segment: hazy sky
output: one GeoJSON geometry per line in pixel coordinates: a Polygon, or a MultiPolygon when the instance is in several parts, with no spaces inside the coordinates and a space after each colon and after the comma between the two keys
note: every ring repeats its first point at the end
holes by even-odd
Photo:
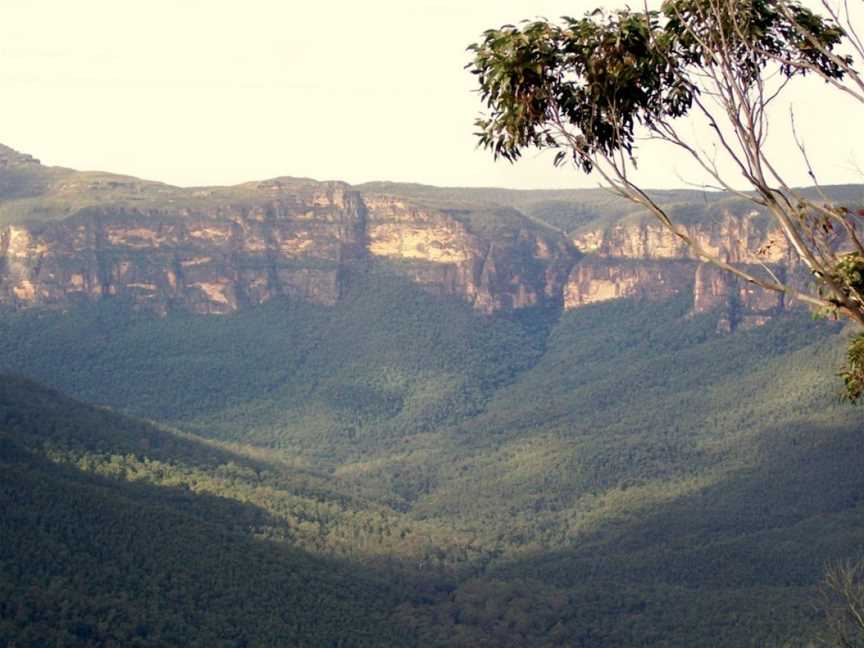
{"type": "MultiPolygon", "coordinates": [[[[113,171],[182,185],[227,184],[282,175],[350,181],[393,180],[445,185],[494,185],[526,188],[596,186],[598,180],[569,169],[553,170],[550,155],[530,155],[513,167],[475,149],[472,123],[480,107],[473,79],[463,68],[468,59],[464,48],[487,28],[533,16],[578,15],[599,4],[599,0],[365,0],[242,0],[1,0],[0,5],[0,141],[56,165],[113,171]]],[[[800,125],[823,182],[863,182],[864,153],[860,107],[815,83],[797,93],[794,103],[800,125]]],[[[681,186],[683,180],[697,180],[686,160],[648,150],[642,154],[641,181],[653,186],[681,186]]],[[[777,115],[778,154],[797,182],[807,182],[785,132],[788,106],[777,115]]]]}

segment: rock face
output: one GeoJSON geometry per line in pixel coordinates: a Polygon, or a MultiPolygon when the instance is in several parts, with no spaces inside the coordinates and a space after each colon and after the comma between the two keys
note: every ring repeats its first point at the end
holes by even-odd
{"type": "MultiPolygon", "coordinates": [[[[359,189],[343,183],[284,178],[236,186],[185,189],[127,177],[42,166],[36,159],[0,145],[0,305],[16,308],[41,307],[68,308],[78,303],[113,297],[162,315],[176,309],[205,314],[227,313],[284,295],[329,306],[338,302],[352,273],[370,263],[384,264],[434,293],[462,298],[480,312],[491,313],[537,307],[572,309],[619,298],[663,299],[693,290],[693,313],[718,311],[720,331],[759,325],[789,305],[782,296],[744,285],[727,273],[699,264],[682,241],[652,220],[624,217],[601,228],[580,230],[571,235],[533,220],[513,207],[461,197],[425,197],[405,187],[359,189]]],[[[702,214],[698,205],[684,227],[707,251],[735,264],[758,264],[782,275],[795,265],[784,240],[757,214],[702,214]]]]}
{"type": "MultiPolygon", "coordinates": [[[[706,223],[681,225],[687,234],[698,243],[706,252],[727,262],[751,264],[786,264],[792,261],[786,240],[780,232],[770,227],[765,218],[757,213],[753,212],[740,216],[724,213],[706,223]]],[[[607,229],[582,231],[573,237],[574,244],[584,253],[592,253],[602,257],[661,260],[680,259],[695,259],[688,246],[678,237],[658,222],[647,221],[630,224],[617,224],[607,229]]]]}
{"type": "Polygon", "coordinates": [[[86,208],[58,222],[7,226],[0,230],[0,303],[18,307],[41,306],[64,307],[109,296],[123,297],[138,307],[164,313],[175,308],[199,313],[225,313],[281,295],[328,305],[338,302],[346,277],[357,262],[376,258],[394,262],[392,267],[439,294],[460,296],[484,313],[559,303],[568,273],[578,254],[564,237],[526,223],[492,239],[478,235],[459,217],[383,195],[364,196],[341,183],[291,183],[263,182],[241,205],[210,200],[205,207],[164,207],[151,209],[109,206],[86,208]]]}
{"type": "Polygon", "coordinates": [[[250,206],[236,207],[227,204],[210,211],[190,209],[148,210],[121,208],[88,208],[60,222],[26,226],[9,226],[0,231],[0,258],[5,259],[0,286],[0,301],[19,306],[47,305],[65,306],[79,300],[95,300],[107,295],[124,297],[141,307],[163,313],[174,307],[200,313],[227,313],[244,305],[263,302],[277,295],[289,294],[324,304],[334,304],[339,296],[339,275],[347,261],[363,256],[365,211],[359,196],[342,185],[332,183],[250,206]]]}
{"type": "Polygon", "coordinates": [[[473,233],[469,225],[452,214],[412,206],[397,198],[379,195],[367,197],[369,250],[372,255],[399,262],[403,270],[414,280],[440,294],[461,296],[471,302],[476,309],[485,313],[560,304],[564,284],[578,255],[572,245],[563,237],[554,232],[533,227],[526,221],[523,226],[509,229],[493,238],[473,233]]]}
{"type": "MultiPolygon", "coordinates": [[[[662,299],[692,288],[694,314],[718,311],[718,331],[724,332],[761,325],[789,306],[782,294],[761,289],[713,266],[698,262],[687,245],[659,223],[649,221],[614,225],[605,229],[583,231],[573,236],[573,242],[586,256],[571,272],[565,288],[564,308],[575,308],[600,301],[632,296],[650,299],[662,299]]],[[[725,214],[707,224],[684,225],[688,235],[694,239],[709,253],[731,263],[749,265],[754,273],[765,275],[762,265],[781,277],[795,265],[783,235],[769,227],[765,219],[754,213],[741,216],[725,214]]]]}
{"type": "Polygon", "coordinates": [[[564,305],[566,309],[572,309],[594,303],[629,297],[638,297],[646,299],[662,299],[671,297],[689,288],[692,281],[695,264],[687,261],[661,262],[650,261],[640,262],[625,262],[600,258],[587,257],[571,271],[564,293],[564,305]]]}
{"type": "Polygon", "coordinates": [[[762,289],[738,280],[732,275],[714,266],[700,264],[696,270],[693,289],[694,303],[694,313],[701,313],[716,310],[721,314],[718,324],[718,331],[729,332],[739,328],[752,328],[767,323],[772,316],[782,311],[786,306],[784,294],[762,289]]]}

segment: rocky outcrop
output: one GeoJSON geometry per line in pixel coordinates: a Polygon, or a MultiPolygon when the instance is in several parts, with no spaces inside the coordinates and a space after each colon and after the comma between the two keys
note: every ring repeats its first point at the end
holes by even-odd
{"type": "Polygon", "coordinates": [[[347,274],[358,261],[374,259],[393,262],[393,267],[436,293],[462,297],[483,313],[559,303],[567,275],[577,256],[572,244],[559,234],[539,228],[526,220],[494,237],[480,236],[459,215],[413,205],[389,195],[364,196],[341,183],[287,182],[260,183],[239,205],[208,194],[205,207],[131,208],[127,206],[90,207],[57,222],[0,228],[0,303],[21,307],[42,306],[65,307],[110,296],[126,299],[136,306],[164,314],[173,308],[200,313],[226,313],[282,295],[328,305],[338,302],[347,274]]]}
{"type": "MultiPolygon", "coordinates": [[[[682,224],[682,229],[708,253],[728,262],[754,264],[785,264],[792,261],[786,240],[780,232],[771,226],[767,218],[755,211],[741,216],[725,213],[697,224],[682,224]]],[[[688,245],[668,229],[653,220],[642,220],[632,224],[617,224],[608,228],[580,232],[573,236],[573,242],[580,251],[604,257],[659,260],[682,259],[695,259],[688,245]]]]}
{"type": "Polygon", "coordinates": [[[689,288],[693,281],[694,263],[685,261],[669,262],[635,262],[612,260],[594,257],[587,257],[571,271],[564,290],[564,307],[569,310],[590,304],[629,297],[656,300],[669,298],[689,288]]]}
{"type": "Polygon", "coordinates": [[[28,154],[19,152],[4,145],[0,144],[0,168],[6,169],[11,168],[31,166],[41,166],[39,160],[28,154]]]}
{"type": "MultiPolygon", "coordinates": [[[[111,296],[162,314],[176,308],[201,314],[226,313],[282,295],[328,305],[338,302],[346,279],[357,262],[378,259],[436,294],[461,297],[483,313],[549,306],[570,309],[618,298],[664,299],[692,288],[694,313],[718,310],[721,330],[761,324],[786,306],[782,296],[743,285],[726,273],[691,261],[689,250],[659,225],[642,223],[580,234],[570,241],[554,230],[543,228],[511,212],[499,216],[508,224],[491,235],[474,231],[469,210],[439,210],[385,194],[363,195],[343,183],[288,182],[270,181],[257,185],[237,203],[196,190],[196,196],[208,199],[203,206],[152,207],[106,206],[84,208],[67,219],[47,223],[10,225],[0,229],[0,303],[20,307],[43,306],[66,307],[111,296]]],[[[738,224],[730,217],[713,230],[693,230],[705,248],[732,262],[765,259],[781,272],[788,253],[767,231],[746,220],[738,224]]]]}
{"type": "Polygon", "coordinates": [[[560,305],[564,285],[577,256],[575,249],[564,237],[553,231],[536,227],[526,220],[519,226],[508,228],[493,237],[476,235],[466,221],[469,213],[457,214],[415,207],[394,196],[367,196],[369,251],[374,256],[399,262],[403,271],[415,281],[443,295],[459,295],[471,302],[477,310],[488,313],[538,306],[560,305]]]}
{"type": "MultiPolygon", "coordinates": [[[[697,262],[689,247],[681,239],[658,223],[643,220],[631,223],[619,223],[607,228],[578,232],[572,239],[575,246],[587,256],[572,271],[565,287],[564,308],[575,308],[600,301],[635,296],[647,299],[663,299],[686,290],[693,290],[693,314],[717,311],[719,317],[718,330],[725,331],[762,325],[789,305],[782,294],[762,289],[742,281],[712,265],[697,262]]],[[[683,226],[689,236],[697,241],[705,251],[728,263],[750,265],[755,274],[764,273],[762,266],[781,276],[795,265],[785,239],[779,232],[770,228],[766,219],[755,212],[741,216],[724,214],[712,221],[683,226]]]]}
{"type": "Polygon", "coordinates": [[[786,307],[784,294],[766,290],[740,280],[731,274],[711,265],[701,264],[696,269],[693,288],[694,313],[717,311],[719,315],[718,330],[722,332],[730,332],[739,328],[751,328],[763,325],[786,307]]]}
{"type": "MultiPolygon", "coordinates": [[[[663,299],[692,290],[694,314],[717,311],[720,330],[759,325],[790,305],[782,296],[745,285],[724,272],[697,263],[687,245],[654,220],[628,215],[602,228],[585,228],[569,236],[512,208],[443,191],[378,183],[361,189],[342,183],[283,178],[231,187],[179,188],[129,177],[44,167],[34,158],[0,145],[0,224],[0,272],[0,305],[22,308],[38,306],[62,308],[111,297],[163,314],[175,309],[205,314],[225,313],[282,296],[328,305],[338,302],[353,271],[370,263],[385,264],[433,293],[461,298],[483,314],[539,307],[572,309],[619,298],[663,299]]],[[[784,240],[761,215],[718,212],[716,206],[691,205],[679,216],[684,228],[707,252],[734,264],[760,264],[778,274],[795,268],[784,240]]]]}
{"type": "Polygon", "coordinates": [[[365,209],[359,195],[336,182],[249,206],[222,205],[212,209],[143,210],[124,208],[88,208],[60,222],[27,226],[16,225],[0,230],[0,256],[4,261],[0,284],[0,302],[20,306],[66,306],[81,300],[96,300],[109,295],[125,298],[135,305],[162,313],[174,308],[200,313],[223,313],[286,294],[324,304],[334,304],[339,296],[339,276],[347,263],[364,255],[365,209]]]}

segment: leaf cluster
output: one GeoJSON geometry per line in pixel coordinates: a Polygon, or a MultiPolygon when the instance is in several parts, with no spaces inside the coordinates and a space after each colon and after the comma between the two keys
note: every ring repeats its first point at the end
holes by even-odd
{"type": "Polygon", "coordinates": [[[846,394],[849,400],[856,403],[864,394],[864,333],[856,337],[849,345],[847,353],[847,364],[839,374],[843,380],[846,390],[846,394]]]}
{"type": "MultiPolygon", "coordinates": [[[[664,30],[675,43],[681,60],[695,69],[714,64],[721,55],[747,87],[753,85],[771,62],[779,62],[781,73],[787,77],[805,74],[808,69],[804,64],[810,64],[831,78],[843,78],[844,71],[826,52],[831,52],[842,40],[844,33],[841,28],[797,3],[779,3],[767,0],[665,0],[662,11],[668,19],[664,30]]],[[[681,70],[685,74],[691,74],[689,70],[681,70]]]]}
{"type": "Polygon", "coordinates": [[[700,91],[699,71],[716,63],[721,55],[746,85],[753,84],[772,62],[780,61],[780,72],[787,77],[804,74],[808,63],[833,78],[843,77],[843,70],[829,55],[844,37],[843,29],[796,3],[786,3],[788,14],[768,0],[734,0],[728,3],[711,0],[671,0],[663,4],[662,12],[621,10],[607,14],[598,9],[582,18],[563,17],[560,24],[542,20],[487,30],[482,40],[469,46],[474,58],[466,67],[476,76],[488,114],[477,120],[479,145],[512,162],[518,159],[526,147],[561,149],[554,160],[558,165],[570,157],[587,174],[593,169],[597,156],[611,157],[623,153],[632,159],[637,125],[653,129],[666,120],[687,114],[700,91]]]}
{"type": "MultiPolygon", "coordinates": [[[[684,115],[692,100],[691,86],[676,76],[674,58],[667,39],[659,30],[657,13],[642,14],[623,11],[608,15],[597,12],[583,20],[565,17],[563,26],[540,20],[520,28],[510,25],[486,32],[483,41],[468,48],[476,54],[470,70],[478,77],[482,98],[491,112],[489,117],[477,121],[481,146],[510,161],[518,160],[524,147],[550,148],[572,147],[574,160],[587,174],[592,168],[591,156],[597,153],[611,155],[622,149],[632,155],[635,125],[639,122],[650,124],[656,114],[684,115]],[[563,143],[556,135],[554,126],[563,122],[575,125],[580,133],[578,139],[563,143]]],[[[562,154],[555,162],[562,163],[566,156],[562,154]]]]}

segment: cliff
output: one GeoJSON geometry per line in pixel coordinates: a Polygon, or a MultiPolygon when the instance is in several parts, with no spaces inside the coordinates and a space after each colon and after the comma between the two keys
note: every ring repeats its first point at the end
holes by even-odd
{"type": "MultiPolygon", "coordinates": [[[[384,184],[355,187],[343,183],[284,178],[229,187],[182,188],[120,176],[44,167],[34,158],[0,147],[0,304],[17,308],[38,306],[62,308],[111,296],[162,314],[175,309],[205,314],[229,312],[283,295],[327,305],[337,303],[351,274],[370,262],[383,263],[431,291],[464,299],[480,312],[491,313],[533,307],[573,308],[617,298],[663,299],[692,289],[694,313],[718,310],[720,330],[758,325],[788,306],[781,296],[744,286],[729,275],[697,263],[683,243],[652,220],[630,216],[592,226],[579,225],[572,232],[546,225],[513,205],[520,192],[501,193],[511,201],[491,202],[494,192],[438,190],[384,184]]],[[[782,240],[757,213],[727,213],[687,223],[689,233],[710,251],[733,263],[763,264],[783,273],[794,263],[782,240]]]]}
{"type": "MultiPolygon", "coordinates": [[[[728,332],[740,327],[747,328],[764,324],[774,315],[791,306],[783,294],[763,290],[711,265],[699,262],[682,240],[657,222],[646,218],[630,218],[598,228],[583,228],[572,234],[572,243],[587,256],[571,273],[565,293],[565,308],[575,308],[585,304],[631,296],[653,299],[667,298],[685,290],[693,290],[693,314],[718,311],[718,331],[728,332]]],[[[795,259],[781,233],[774,228],[766,217],[754,211],[738,214],[728,211],[717,213],[701,222],[684,222],[683,229],[707,252],[727,262],[746,267],[756,275],[768,276],[765,269],[781,277],[795,269],[795,259]]]]}
{"type": "Polygon", "coordinates": [[[223,313],[285,293],[331,305],[338,299],[339,275],[346,262],[363,254],[363,204],[356,195],[337,183],[294,187],[291,195],[268,196],[256,205],[219,204],[209,208],[138,208],[123,206],[88,207],[61,221],[8,226],[0,232],[0,256],[5,260],[0,287],[0,301],[20,306],[44,305],[67,306],[79,300],[96,300],[108,295],[125,297],[137,305],[163,313],[174,307],[201,313],[223,313]]]}
{"type": "Polygon", "coordinates": [[[125,299],[137,307],[163,313],[175,308],[200,313],[225,313],[283,295],[327,305],[336,303],[350,274],[375,258],[439,294],[459,296],[484,313],[560,303],[564,283],[579,254],[566,238],[514,212],[503,214],[508,224],[491,236],[480,233],[471,221],[479,216],[471,210],[446,211],[416,204],[388,194],[364,194],[343,183],[284,178],[226,188],[183,189],[112,176],[96,177],[53,172],[59,179],[43,186],[40,194],[5,201],[6,225],[0,227],[0,303],[18,308],[40,306],[64,308],[110,296],[125,299]],[[41,208],[51,204],[53,213],[41,208]]]}
{"type": "Polygon", "coordinates": [[[548,228],[538,227],[513,209],[481,210],[439,210],[414,206],[400,198],[383,194],[372,195],[365,198],[368,209],[369,254],[392,262],[415,281],[440,294],[461,296],[482,312],[489,313],[539,306],[559,306],[568,273],[579,257],[578,252],[565,237],[548,228]],[[500,224],[496,232],[488,232],[476,222],[483,218],[500,224]]]}

